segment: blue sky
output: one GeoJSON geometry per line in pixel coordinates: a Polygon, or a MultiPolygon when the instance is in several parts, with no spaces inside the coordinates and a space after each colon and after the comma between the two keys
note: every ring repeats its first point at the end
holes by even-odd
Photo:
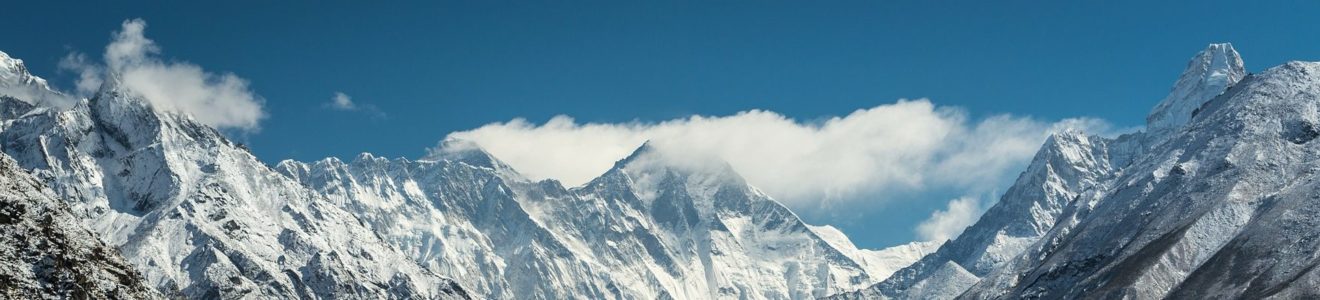
{"type": "MultiPolygon", "coordinates": [[[[1198,2],[1128,1],[1069,3],[1062,1],[869,1],[828,3],[793,1],[640,2],[624,1],[522,3],[497,1],[392,4],[330,3],[237,3],[207,4],[155,1],[126,4],[29,1],[6,4],[0,50],[25,60],[31,71],[71,90],[76,74],[58,71],[58,62],[72,51],[98,56],[124,20],[142,17],[149,25],[145,34],[162,48],[165,58],[190,62],[214,72],[231,72],[250,81],[250,88],[266,100],[259,131],[234,134],[268,163],[284,159],[313,160],[328,156],[351,157],[363,151],[391,157],[418,157],[449,133],[522,117],[538,125],[557,115],[570,115],[579,122],[656,122],[698,114],[720,116],[760,108],[807,122],[892,103],[901,98],[927,98],[936,105],[962,108],[973,120],[1003,113],[1049,121],[1075,117],[1098,117],[1119,127],[1142,126],[1146,113],[1165,94],[1190,56],[1210,42],[1232,42],[1253,72],[1290,60],[1320,60],[1320,3],[1311,1],[1198,2]],[[376,112],[334,110],[326,105],[338,91],[376,112]]],[[[901,195],[915,199],[868,206],[865,217],[837,220],[828,214],[804,214],[812,222],[840,225],[862,247],[881,247],[914,239],[913,227],[961,192],[924,191],[901,195]]]]}

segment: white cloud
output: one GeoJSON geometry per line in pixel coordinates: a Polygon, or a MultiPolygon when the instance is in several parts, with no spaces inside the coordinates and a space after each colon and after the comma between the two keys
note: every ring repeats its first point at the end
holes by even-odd
{"type": "Polygon", "coordinates": [[[1011,176],[1031,157],[1050,131],[1060,126],[1081,127],[1091,132],[1107,130],[1103,122],[1092,120],[1074,120],[1052,123],[1000,114],[974,123],[958,108],[938,107],[926,100],[901,100],[896,103],[877,106],[819,122],[801,122],[773,112],[753,110],[722,117],[695,116],[656,123],[637,122],[580,124],[566,116],[558,116],[539,126],[522,119],[490,124],[473,130],[453,133],[448,137],[472,141],[533,179],[552,178],[571,186],[581,184],[601,174],[648,139],[661,150],[672,153],[713,155],[725,160],[752,184],[794,207],[827,209],[864,198],[884,202],[889,192],[917,191],[944,188],[975,193],[996,188],[1005,176],[1011,176]]]}
{"type": "Polygon", "coordinates": [[[931,216],[917,226],[916,231],[919,238],[926,241],[945,241],[961,234],[964,229],[975,222],[982,212],[981,206],[976,197],[962,197],[949,201],[945,209],[933,212],[931,216]]]}
{"type": "Polygon", "coordinates": [[[159,54],[160,48],[151,40],[145,37],[146,22],[141,19],[125,20],[121,25],[121,30],[114,33],[112,41],[106,48],[104,58],[111,69],[119,70],[131,66],[151,63],[149,56],[159,54]]]}
{"type": "Polygon", "coordinates": [[[153,41],[145,37],[146,22],[140,19],[123,21],[121,30],[114,33],[111,42],[106,48],[104,55],[104,66],[91,63],[81,54],[70,54],[61,63],[61,68],[78,72],[80,78],[76,83],[78,91],[85,94],[95,92],[108,72],[117,74],[126,88],[138,93],[159,109],[191,115],[196,121],[216,127],[254,130],[258,129],[260,120],[266,117],[263,107],[264,100],[250,89],[247,80],[230,73],[217,74],[209,72],[194,64],[183,62],[165,61],[158,57],[160,49],[153,41]]]}
{"type": "Polygon", "coordinates": [[[76,72],[79,77],[75,83],[75,88],[77,92],[84,95],[88,95],[95,92],[103,82],[101,77],[104,71],[102,67],[92,62],[83,53],[70,53],[63,58],[59,64],[59,69],[76,72]]]}
{"type": "Polygon", "coordinates": [[[71,107],[77,104],[79,99],[50,89],[44,85],[37,84],[31,85],[21,84],[10,86],[0,83],[0,96],[7,97],[11,97],[27,103],[42,106],[53,107],[62,109],[71,107]]]}
{"type": "Polygon", "coordinates": [[[350,111],[359,109],[352,100],[350,96],[341,92],[335,92],[332,98],[330,103],[327,103],[327,107],[329,107],[333,109],[350,111]]]}

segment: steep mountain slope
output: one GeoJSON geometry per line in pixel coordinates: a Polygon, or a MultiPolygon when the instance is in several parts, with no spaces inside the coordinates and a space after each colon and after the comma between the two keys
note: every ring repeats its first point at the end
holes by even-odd
{"type": "Polygon", "coordinates": [[[8,97],[25,101],[30,104],[37,104],[60,107],[67,106],[71,98],[52,90],[44,79],[30,74],[22,60],[11,57],[4,52],[0,52],[0,97],[8,97]]]}
{"type": "MultiPolygon", "coordinates": [[[[553,181],[532,182],[473,145],[452,140],[433,156],[419,161],[379,159],[367,154],[348,164],[332,158],[308,164],[286,161],[275,171],[263,165],[242,147],[187,116],[162,112],[111,77],[94,97],[67,108],[32,100],[33,94],[13,93],[0,97],[0,148],[52,189],[104,242],[119,249],[131,264],[143,271],[150,285],[170,296],[194,297],[363,298],[462,298],[467,286],[476,296],[498,298],[727,298],[805,299],[870,285],[930,251],[934,244],[916,244],[879,251],[858,249],[835,228],[807,226],[784,207],[754,189],[722,162],[703,169],[666,164],[646,147],[588,186],[568,189],[553,181]],[[436,273],[459,279],[457,285],[436,273]]],[[[17,63],[1,77],[9,89],[56,94],[17,63]]]]}
{"type": "Polygon", "coordinates": [[[1192,58],[1167,97],[1158,104],[1148,116],[1147,133],[1166,136],[1171,131],[1179,130],[1192,118],[1194,111],[1207,101],[1220,94],[1247,75],[1242,59],[1230,43],[1212,44],[1192,58]]]}
{"type": "Polygon", "coordinates": [[[914,263],[921,258],[935,251],[944,242],[932,241],[919,241],[878,250],[862,249],[857,248],[843,232],[833,226],[825,225],[819,226],[809,225],[809,227],[816,235],[847,256],[853,259],[867,271],[868,275],[876,279],[886,279],[899,270],[914,263]]]}
{"type": "Polygon", "coordinates": [[[932,245],[923,244],[883,251],[859,250],[832,228],[807,226],[788,210],[751,187],[723,163],[708,164],[720,167],[696,169],[662,163],[647,146],[584,187],[569,189],[552,180],[532,182],[470,143],[450,140],[434,155],[422,160],[388,160],[365,155],[348,164],[332,158],[308,164],[291,161],[282,162],[277,168],[362,217],[377,232],[433,270],[454,277],[476,294],[497,298],[733,298],[804,299],[871,284],[928,252],[932,245]]]}
{"type": "Polygon", "coordinates": [[[861,257],[862,253],[836,237],[824,238],[785,207],[749,185],[726,164],[714,158],[690,157],[675,158],[649,145],[645,145],[605,174],[581,187],[568,191],[578,197],[549,198],[545,203],[529,202],[530,211],[556,232],[568,234],[594,252],[597,261],[614,269],[657,279],[663,290],[658,294],[687,299],[750,297],[806,298],[822,296],[871,284],[896,266],[881,266],[861,257]],[[645,253],[644,264],[638,264],[634,253],[645,253]],[[586,218],[571,218],[575,214],[590,216],[586,218]]]}
{"type": "Polygon", "coordinates": [[[131,90],[126,90],[111,77],[94,97],[66,110],[31,105],[11,97],[0,98],[0,111],[7,112],[0,129],[0,147],[69,202],[70,210],[139,268],[155,288],[168,294],[192,298],[276,297],[285,298],[325,297],[350,298],[464,298],[464,292],[454,283],[420,267],[362,225],[356,217],[261,163],[241,146],[187,116],[161,112],[131,90]]]}
{"type": "Polygon", "coordinates": [[[1049,138],[1028,167],[995,205],[988,210],[976,223],[935,252],[873,287],[861,291],[837,296],[841,298],[953,298],[998,270],[1014,268],[1023,263],[1019,257],[1040,247],[1044,237],[1066,229],[1078,222],[1079,215],[1088,212],[1094,201],[1114,185],[1114,181],[1133,162],[1146,156],[1150,147],[1166,142],[1168,136],[1178,133],[1203,104],[1239,81],[1246,73],[1239,55],[1230,44],[1213,44],[1193,57],[1169,94],[1149,115],[1149,132],[1129,134],[1114,138],[1087,136],[1078,132],[1062,132],[1049,138]]]}
{"type": "Polygon", "coordinates": [[[1300,297],[1313,295],[1317,289],[1313,243],[1315,210],[1316,172],[1320,167],[1316,138],[1320,131],[1320,63],[1291,62],[1248,77],[1194,111],[1189,124],[1136,160],[1100,194],[1077,204],[1076,222],[1058,225],[1035,249],[1024,254],[1012,267],[996,271],[962,296],[969,298],[1023,298],[1127,297],[1140,299],[1207,296],[1222,298],[1300,297]]]}
{"type": "Polygon", "coordinates": [[[619,292],[617,286],[607,274],[611,270],[589,264],[537,223],[522,207],[505,178],[516,175],[503,164],[478,149],[450,144],[451,151],[436,159],[413,161],[404,159],[390,160],[364,154],[350,164],[331,158],[308,164],[285,160],[277,167],[285,174],[326,195],[329,200],[360,216],[367,226],[430,270],[453,277],[476,296],[504,299],[525,298],[604,298],[619,292]]]}
{"type": "Polygon", "coordinates": [[[1123,156],[1110,154],[1111,143],[1123,143],[1070,131],[1051,136],[1027,168],[996,205],[992,207],[976,222],[955,239],[946,243],[937,250],[873,287],[855,293],[839,295],[843,299],[898,298],[952,298],[1024,250],[1046,233],[1055,223],[1057,218],[1078,195],[1095,186],[1113,170],[1112,161],[1121,161],[1123,156]]]}
{"type": "Polygon", "coordinates": [[[119,254],[117,250],[106,245],[69,212],[65,202],[58,199],[37,180],[29,175],[7,156],[0,154],[0,299],[146,299],[161,298],[119,254]]]}

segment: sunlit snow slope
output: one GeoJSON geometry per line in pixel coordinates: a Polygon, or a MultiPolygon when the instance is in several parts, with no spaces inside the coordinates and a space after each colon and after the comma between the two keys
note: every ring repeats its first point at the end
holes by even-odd
{"type": "Polygon", "coordinates": [[[974,299],[1065,298],[1315,298],[1320,287],[1320,276],[1314,272],[1320,211],[1317,200],[1320,145],[1313,140],[1320,135],[1320,63],[1292,62],[1254,74],[1247,73],[1238,54],[1227,44],[1214,44],[1194,57],[1169,95],[1150,113],[1148,130],[1111,139],[1067,133],[1054,136],[1000,202],[957,239],[872,288],[835,296],[839,298],[970,298],[974,299]]]}
{"type": "Polygon", "coordinates": [[[716,298],[807,299],[868,286],[929,252],[934,244],[918,243],[880,251],[858,249],[835,228],[809,226],[783,206],[747,184],[724,163],[716,160],[694,164],[678,164],[645,146],[600,177],[583,186],[568,189],[554,180],[532,182],[471,143],[450,139],[434,155],[420,160],[386,159],[364,154],[351,163],[332,158],[310,163],[284,161],[277,168],[363,218],[367,225],[430,269],[454,278],[475,294],[496,298],[641,298],[711,299],[716,298]]]}
{"type": "MultiPolygon", "coordinates": [[[[26,99],[0,96],[0,147],[68,203],[70,211],[135,266],[151,285],[167,296],[193,298],[296,298],[319,297],[354,298],[464,298],[464,291],[451,281],[420,266],[374,234],[352,214],[328,202],[325,198],[267,167],[248,152],[213,129],[193,121],[189,116],[162,112],[111,77],[94,97],[69,108],[57,108],[26,99]]],[[[22,68],[0,69],[13,74],[0,75],[6,85],[37,84],[44,89],[44,80],[36,80],[22,68]]],[[[15,60],[0,65],[22,63],[15,60]]]]}
{"type": "Polygon", "coordinates": [[[808,299],[870,286],[933,250],[933,243],[916,243],[883,250],[859,249],[836,228],[806,225],[787,208],[749,185],[721,160],[686,161],[666,157],[646,145],[586,186],[567,188],[554,181],[532,181],[472,144],[452,139],[432,155],[418,160],[378,158],[365,153],[349,163],[332,158],[309,163],[289,161],[268,168],[240,145],[188,116],[160,110],[111,76],[94,96],[66,108],[37,100],[31,93],[63,98],[21,67],[21,62],[4,56],[3,88],[24,91],[0,99],[0,148],[53,192],[103,242],[115,248],[144,276],[146,283],[168,297],[207,298],[453,298],[542,299],[614,298],[629,299],[808,299]]]}

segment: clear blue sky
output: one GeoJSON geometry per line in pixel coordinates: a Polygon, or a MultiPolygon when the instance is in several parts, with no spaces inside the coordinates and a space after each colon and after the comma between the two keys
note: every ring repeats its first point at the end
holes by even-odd
{"type": "MultiPolygon", "coordinates": [[[[1008,113],[1050,120],[1081,116],[1100,117],[1121,126],[1141,125],[1148,110],[1165,94],[1190,56],[1210,42],[1231,41],[1253,72],[1290,60],[1320,60],[1320,1],[1202,1],[1179,3],[1160,1],[1084,1],[963,1],[870,1],[848,2],[715,1],[655,3],[647,1],[551,2],[535,4],[494,1],[399,4],[257,2],[201,4],[190,1],[154,1],[126,4],[27,1],[6,4],[0,22],[0,50],[25,60],[33,72],[68,90],[73,74],[57,73],[57,62],[71,50],[98,55],[123,20],[143,17],[149,24],[146,34],[164,48],[165,55],[250,79],[253,89],[266,99],[267,118],[258,133],[239,137],[268,163],[284,159],[314,160],[328,156],[350,157],[364,151],[391,157],[417,157],[448,133],[521,116],[538,123],[563,113],[588,122],[657,121],[694,114],[725,115],[748,109],[767,109],[802,119],[838,115],[904,98],[928,97],[938,104],[964,107],[975,116],[1008,113]],[[388,113],[386,119],[322,108],[336,90],[388,113]]],[[[912,239],[912,227],[944,201],[912,202],[892,207],[893,215],[843,227],[861,246],[878,247],[912,239]]]]}

